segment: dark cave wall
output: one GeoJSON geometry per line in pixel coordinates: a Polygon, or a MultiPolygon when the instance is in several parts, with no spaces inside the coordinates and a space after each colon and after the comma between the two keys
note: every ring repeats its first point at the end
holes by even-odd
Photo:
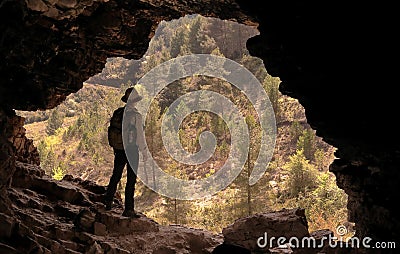
{"type": "Polygon", "coordinates": [[[34,145],[32,140],[28,139],[25,135],[24,118],[16,115],[14,110],[5,110],[0,107],[0,213],[8,215],[12,215],[13,213],[8,195],[7,194],[7,190],[10,186],[15,169],[15,163],[18,161],[34,165],[39,165],[40,163],[39,153],[34,145]]]}
{"type": "Polygon", "coordinates": [[[308,1],[268,1],[261,7],[256,2],[238,0],[241,7],[250,14],[256,16],[259,23],[260,35],[249,39],[247,45],[252,55],[262,58],[270,75],[281,77],[282,82],[280,88],[282,93],[298,99],[305,109],[308,122],[326,142],[338,148],[335,159],[330,169],[337,177],[338,186],[346,191],[349,196],[349,220],[355,222],[357,235],[370,237],[377,241],[391,241],[400,239],[400,221],[394,205],[400,198],[399,186],[400,176],[398,169],[400,158],[399,137],[397,127],[389,123],[397,103],[397,95],[391,92],[390,86],[394,79],[388,60],[393,53],[393,34],[386,32],[393,28],[390,6],[373,3],[352,6],[342,1],[332,3],[308,1]]]}
{"type": "Polygon", "coordinates": [[[217,16],[223,18],[234,18],[239,21],[250,22],[250,18],[243,15],[234,1],[216,1],[211,5],[196,1],[119,1],[97,0],[75,1],[17,0],[15,1],[2,1],[0,5],[0,30],[2,31],[0,43],[0,57],[4,60],[0,68],[0,104],[16,110],[31,110],[52,108],[62,102],[68,94],[78,91],[85,80],[102,71],[108,57],[116,57],[120,56],[130,59],[140,59],[146,51],[150,40],[160,20],[169,20],[189,14],[198,13],[207,16],[217,16]]]}
{"type": "Polygon", "coordinates": [[[391,15],[386,14],[389,6],[366,3],[353,7],[342,1],[333,3],[302,1],[265,1],[261,7],[257,1],[236,0],[239,5],[232,1],[142,1],[77,1],[17,0],[0,2],[0,55],[3,60],[0,66],[0,121],[1,125],[0,146],[0,190],[3,194],[12,174],[15,160],[25,159],[34,162],[36,155],[31,158],[12,145],[18,135],[23,136],[22,120],[15,116],[12,109],[29,110],[53,108],[65,99],[67,95],[80,89],[83,82],[96,73],[100,73],[108,57],[121,56],[131,59],[138,59],[143,55],[158,22],[180,17],[186,14],[195,13],[227,19],[233,18],[240,22],[252,24],[259,22],[260,35],[248,40],[248,47],[252,55],[262,58],[270,75],[281,77],[282,83],[280,88],[283,93],[298,99],[305,108],[308,122],[325,141],[338,148],[337,157],[330,169],[336,174],[338,184],[349,196],[350,220],[356,222],[357,235],[369,236],[378,241],[399,239],[400,220],[394,205],[400,197],[398,189],[400,157],[399,138],[396,125],[392,124],[393,109],[398,109],[396,95],[391,88],[393,81],[387,59],[392,53],[390,33],[385,33],[383,27],[391,30],[391,15]]]}
{"type": "MultiPolygon", "coordinates": [[[[0,138],[0,194],[4,193],[6,188],[7,188],[14,170],[15,168],[15,149],[12,144],[9,140],[12,136],[12,126],[9,121],[9,113],[0,108],[0,131],[1,129],[0,138]]],[[[1,206],[0,209],[4,210],[1,206]]]]}
{"type": "Polygon", "coordinates": [[[152,28],[156,22],[151,20],[152,13],[144,14],[145,10],[134,8],[132,12],[125,10],[115,2],[100,5],[101,1],[86,1],[86,4],[65,5],[53,4],[36,0],[25,6],[25,1],[5,1],[0,9],[0,25],[3,32],[0,55],[5,61],[0,68],[0,97],[1,104],[14,109],[31,110],[53,108],[64,100],[67,95],[80,89],[83,82],[91,76],[101,71],[108,56],[116,56],[121,55],[138,58],[145,52],[149,41],[152,28]]]}

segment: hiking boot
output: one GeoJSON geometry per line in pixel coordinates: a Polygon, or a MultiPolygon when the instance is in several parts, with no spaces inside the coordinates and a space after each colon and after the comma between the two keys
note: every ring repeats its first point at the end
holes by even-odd
{"type": "Polygon", "coordinates": [[[104,198],[102,202],[105,206],[106,211],[107,210],[111,210],[112,206],[112,201],[110,201],[105,199],[104,198]]]}
{"type": "Polygon", "coordinates": [[[106,211],[107,210],[111,210],[112,206],[112,202],[106,201],[104,202],[105,206],[106,211]]]}
{"type": "Polygon", "coordinates": [[[124,213],[123,211],[122,216],[132,218],[138,218],[141,216],[139,215],[134,211],[132,210],[124,210],[124,213]]]}

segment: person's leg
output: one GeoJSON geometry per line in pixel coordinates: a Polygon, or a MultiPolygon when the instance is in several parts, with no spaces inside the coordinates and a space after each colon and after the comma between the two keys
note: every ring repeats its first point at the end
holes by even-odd
{"type": "Polygon", "coordinates": [[[131,158],[130,156],[131,161],[127,165],[127,179],[125,189],[125,210],[128,211],[133,211],[134,209],[134,196],[135,186],[137,178],[136,173],[138,169],[139,158],[139,154],[138,149],[135,145],[135,147],[129,148],[128,153],[129,151],[131,158]]]}
{"type": "Polygon", "coordinates": [[[111,206],[117,187],[118,184],[122,176],[123,170],[126,164],[126,160],[125,151],[121,150],[114,149],[114,166],[112,175],[109,182],[105,196],[105,200],[107,208],[111,208],[111,206]]]}

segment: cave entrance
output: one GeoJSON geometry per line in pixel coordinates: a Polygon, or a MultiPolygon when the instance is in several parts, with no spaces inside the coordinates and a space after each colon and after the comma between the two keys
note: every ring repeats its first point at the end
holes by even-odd
{"type": "MultiPolygon", "coordinates": [[[[178,56],[195,53],[212,54],[226,57],[243,65],[255,75],[266,91],[274,109],[277,127],[277,136],[274,154],[263,178],[251,187],[248,183],[248,175],[245,171],[227,188],[210,198],[200,200],[188,201],[165,198],[151,191],[138,180],[136,191],[136,209],[163,224],[179,224],[205,229],[219,233],[225,227],[239,218],[258,213],[275,211],[285,208],[301,207],[306,209],[310,231],[328,228],[334,232],[337,226],[347,221],[347,195],[336,186],[335,177],[328,169],[334,158],[335,148],[324,142],[308,124],[303,107],[295,99],[282,95],[279,91],[280,78],[270,76],[259,58],[251,56],[246,49],[246,40],[259,34],[256,28],[229,21],[195,15],[189,15],[177,20],[162,21],[159,25],[144,57],[138,60],[129,60],[122,58],[109,58],[102,72],[86,81],[83,88],[76,93],[69,96],[66,101],[54,109],[41,112],[17,112],[26,118],[27,137],[33,138],[41,156],[41,165],[47,173],[56,179],[60,179],[67,174],[93,181],[101,185],[106,185],[112,172],[113,154],[111,149],[108,145],[106,129],[113,110],[123,104],[120,99],[127,87],[136,85],[140,93],[146,93],[146,88],[136,83],[144,74],[161,63],[178,56]]],[[[226,158],[230,138],[226,131],[226,125],[214,115],[200,112],[184,119],[179,139],[187,151],[195,152],[199,147],[198,142],[199,130],[204,131],[200,124],[204,124],[212,131],[219,132],[216,154],[211,161],[200,167],[186,167],[164,158],[162,153],[158,153],[160,163],[164,162],[167,169],[172,172],[178,172],[178,176],[191,180],[213,174],[226,158]]],[[[231,97],[243,107],[244,114],[248,116],[248,123],[254,124],[254,139],[257,135],[256,118],[252,119],[250,107],[246,107],[247,103],[229,83],[205,77],[196,76],[178,80],[167,87],[152,106],[156,116],[152,119],[154,126],[159,126],[161,117],[167,106],[184,92],[199,89],[209,89],[231,97]]],[[[152,137],[148,138],[154,153],[161,145],[157,132],[146,129],[147,134],[152,132],[152,137]]],[[[247,170],[251,170],[251,160],[255,155],[250,154],[247,170]]],[[[257,151],[257,142],[253,142],[253,151],[257,151]]],[[[119,189],[123,196],[123,181],[119,189]]],[[[180,71],[178,65],[174,71],[180,71]]]]}

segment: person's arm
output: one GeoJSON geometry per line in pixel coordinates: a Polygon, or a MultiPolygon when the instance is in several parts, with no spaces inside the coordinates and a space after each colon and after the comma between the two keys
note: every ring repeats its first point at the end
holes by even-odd
{"type": "Polygon", "coordinates": [[[145,156],[146,152],[145,153],[146,148],[145,137],[143,127],[144,126],[143,123],[142,116],[139,114],[137,114],[136,119],[136,132],[137,130],[136,144],[138,147],[140,152],[145,156]]]}

